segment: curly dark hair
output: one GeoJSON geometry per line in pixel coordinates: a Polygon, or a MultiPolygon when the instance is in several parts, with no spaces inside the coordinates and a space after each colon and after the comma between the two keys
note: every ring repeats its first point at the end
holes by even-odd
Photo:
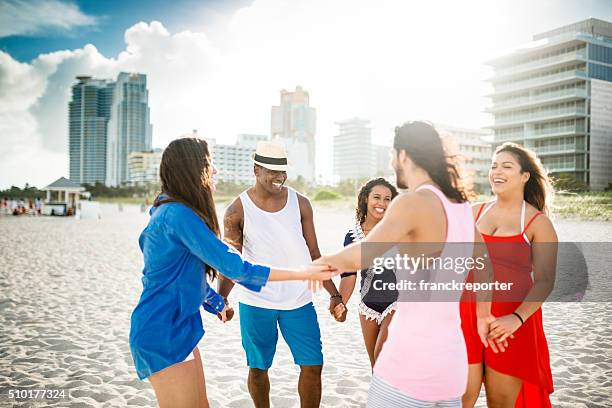
{"type": "Polygon", "coordinates": [[[394,186],[385,179],[381,177],[381,178],[370,179],[367,183],[362,186],[359,192],[358,197],[355,217],[357,222],[361,224],[365,221],[367,213],[367,200],[370,193],[374,187],[379,186],[383,186],[387,188],[391,191],[391,198],[392,200],[399,194],[395,186],[394,186]]]}

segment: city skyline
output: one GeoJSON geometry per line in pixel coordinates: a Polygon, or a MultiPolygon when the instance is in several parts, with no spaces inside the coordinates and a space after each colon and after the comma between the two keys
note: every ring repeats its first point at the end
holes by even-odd
{"type": "Polygon", "coordinates": [[[277,104],[279,90],[301,86],[310,92],[310,105],[317,109],[316,144],[317,176],[332,177],[331,149],[336,121],[355,116],[371,119],[373,143],[390,143],[393,127],[409,119],[426,119],[475,129],[492,123],[492,118],[484,112],[487,69],[483,64],[490,56],[531,41],[532,35],[593,16],[612,21],[612,4],[603,1],[545,2],[502,1],[492,5],[484,1],[454,2],[381,2],[374,6],[365,2],[340,1],[336,3],[268,0],[249,2],[201,2],[188,19],[184,10],[194,2],[179,2],[172,10],[155,1],[138,13],[135,5],[128,6],[135,13],[127,13],[125,7],[92,6],[92,2],[50,1],[44,3],[71,9],[57,22],[51,14],[39,20],[46,24],[31,23],[37,19],[19,19],[19,7],[43,2],[4,2],[0,8],[0,78],[0,158],[0,188],[26,184],[42,186],[68,172],[68,101],[75,76],[85,74],[100,78],[115,77],[121,71],[147,73],[150,94],[151,120],[155,130],[153,147],[163,147],[176,136],[197,127],[203,137],[214,137],[220,143],[230,143],[238,133],[268,134],[270,127],[270,107],[277,104]],[[337,29],[338,16],[342,16],[342,30],[337,29]],[[7,15],[7,4],[14,9],[7,15]]]}

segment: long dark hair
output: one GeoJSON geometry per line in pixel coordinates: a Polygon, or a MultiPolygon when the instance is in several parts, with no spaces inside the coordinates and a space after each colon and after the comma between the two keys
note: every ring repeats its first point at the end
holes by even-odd
{"type": "Polygon", "coordinates": [[[357,222],[362,225],[365,221],[367,213],[367,200],[370,193],[374,187],[379,186],[383,186],[387,188],[391,191],[391,201],[399,194],[396,188],[384,178],[376,178],[370,180],[362,186],[359,192],[358,197],[355,217],[357,222]]]}
{"type": "MultiPolygon", "coordinates": [[[[171,142],[163,153],[160,166],[160,174],[162,194],[169,196],[161,199],[161,195],[157,197],[154,203],[156,207],[162,204],[170,202],[178,202],[184,204],[196,213],[212,231],[216,236],[220,237],[220,230],[212,193],[212,174],[213,170],[211,156],[206,141],[198,138],[181,138],[171,142]]],[[[217,272],[208,265],[205,265],[205,271],[209,278],[215,279],[217,272]]]]}
{"type": "Polygon", "coordinates": [[[421,121],[414,121],[406,123],[400,127],[395,128],[394,147],[397,152],[404,150],[414,163],[427,172],[431,178],[440,188],[447,198],[455,200],[458,204],[468,201],[468,194],[463,185],[456,166],[452,157],[445,152],[443,144],[439,134],[431,124],[421,121]]]}
{"type": "Polygon", "coordinates": [[[521,172],[528,172],[530,176],[524,187],[524,200],[532,205],[539,210],[549,215],[550,211],[549,204],[554,194],[552,182],[541,161],[533,151],[515,143],[507,142],[499,146],[495,151],[495,155],[503,152],[507,152],[513,155],[518,161],[521,168],[521,172]]]}

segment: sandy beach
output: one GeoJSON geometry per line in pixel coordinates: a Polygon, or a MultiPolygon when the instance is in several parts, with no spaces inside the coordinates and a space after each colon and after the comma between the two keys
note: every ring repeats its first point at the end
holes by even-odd
{"type": "MultiPolygon", "coordinates": [[[[136,239],[149,218],[134,206],[124,206],[124,212],[118,212],[116,205],[104,205],[102,220],[82,220],[54,217],[0,217],[0,402],[0,406],[117,407],[131,406],[156,407],[154,394],[150,384],[137,379],[128,345],[129,318],[141,290],[142,257],[136,239]],[[18,402],[6,398],[8,389],[54,389],[65,388],[71,397],[59,400],[30,400],[18,402]]],[[[552,303],[544,305],[544,322],[550,349],[555,391],[552,395],[553,407],[612,407],[612,303],[584,303],[552,303]]],[[[327,312],[327,295],[321,291],[314,296],[322,332],[325,362],[322,407],[359,407],[365,404],[370,378],[370,368],[363,344],[356,309],[358,298],[357,291],[348,306],[350,312],[346,323],[336,323],[327,312]]],[[[237,316],[230,323],[222,324],[211,314],[204,314],[205,336],[201,344],[209,398],[212,407],[252,407],[246,386],[247,372],[237,316]]],[[[270,371],[272,407],[299,407],[297,395],[297,369],[285,343],[280,339],[273,367],[270,371]]],[[[352,219],[351,206],[315,205],[315,220],[321,250],[325,252],[339,248],[352,219]]],[[[556,225],[561,241],[609,241],[612,236],[612,223],[568,220],[557,220],[556,225]]],[[[486,406],[482,397],[477,406],[486,406]]]]}

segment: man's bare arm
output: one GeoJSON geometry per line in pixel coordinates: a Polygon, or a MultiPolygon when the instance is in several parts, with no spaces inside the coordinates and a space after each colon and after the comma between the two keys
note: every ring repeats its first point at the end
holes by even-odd
{"type": "MultiPolygon", "coordinates": [[[[300,211],[303,235],[309,250],[311,258],[311,260],[315,260],[321,257],[320,251],[318,245],[314,223],[314,218],[312,206],[308,198],[298,193],[298,200],[300,211]]],[[[340,295],[333,281],[323,281],[323,286],[331,296],[340,295]]]]}
{"type": "MultiPolygon", "coordinates": [[[[224,241],[235,248],[240,252],[242,252],[243,240],[243,226],[244,212],[240,198],[236,198],[227,208],[224,215],[224,241]]],[[[217,291],[222,297],[227,298],[235,283],[230,279],[226,278],[221,275],[218,275],[218,280],[217,291]]]]}

